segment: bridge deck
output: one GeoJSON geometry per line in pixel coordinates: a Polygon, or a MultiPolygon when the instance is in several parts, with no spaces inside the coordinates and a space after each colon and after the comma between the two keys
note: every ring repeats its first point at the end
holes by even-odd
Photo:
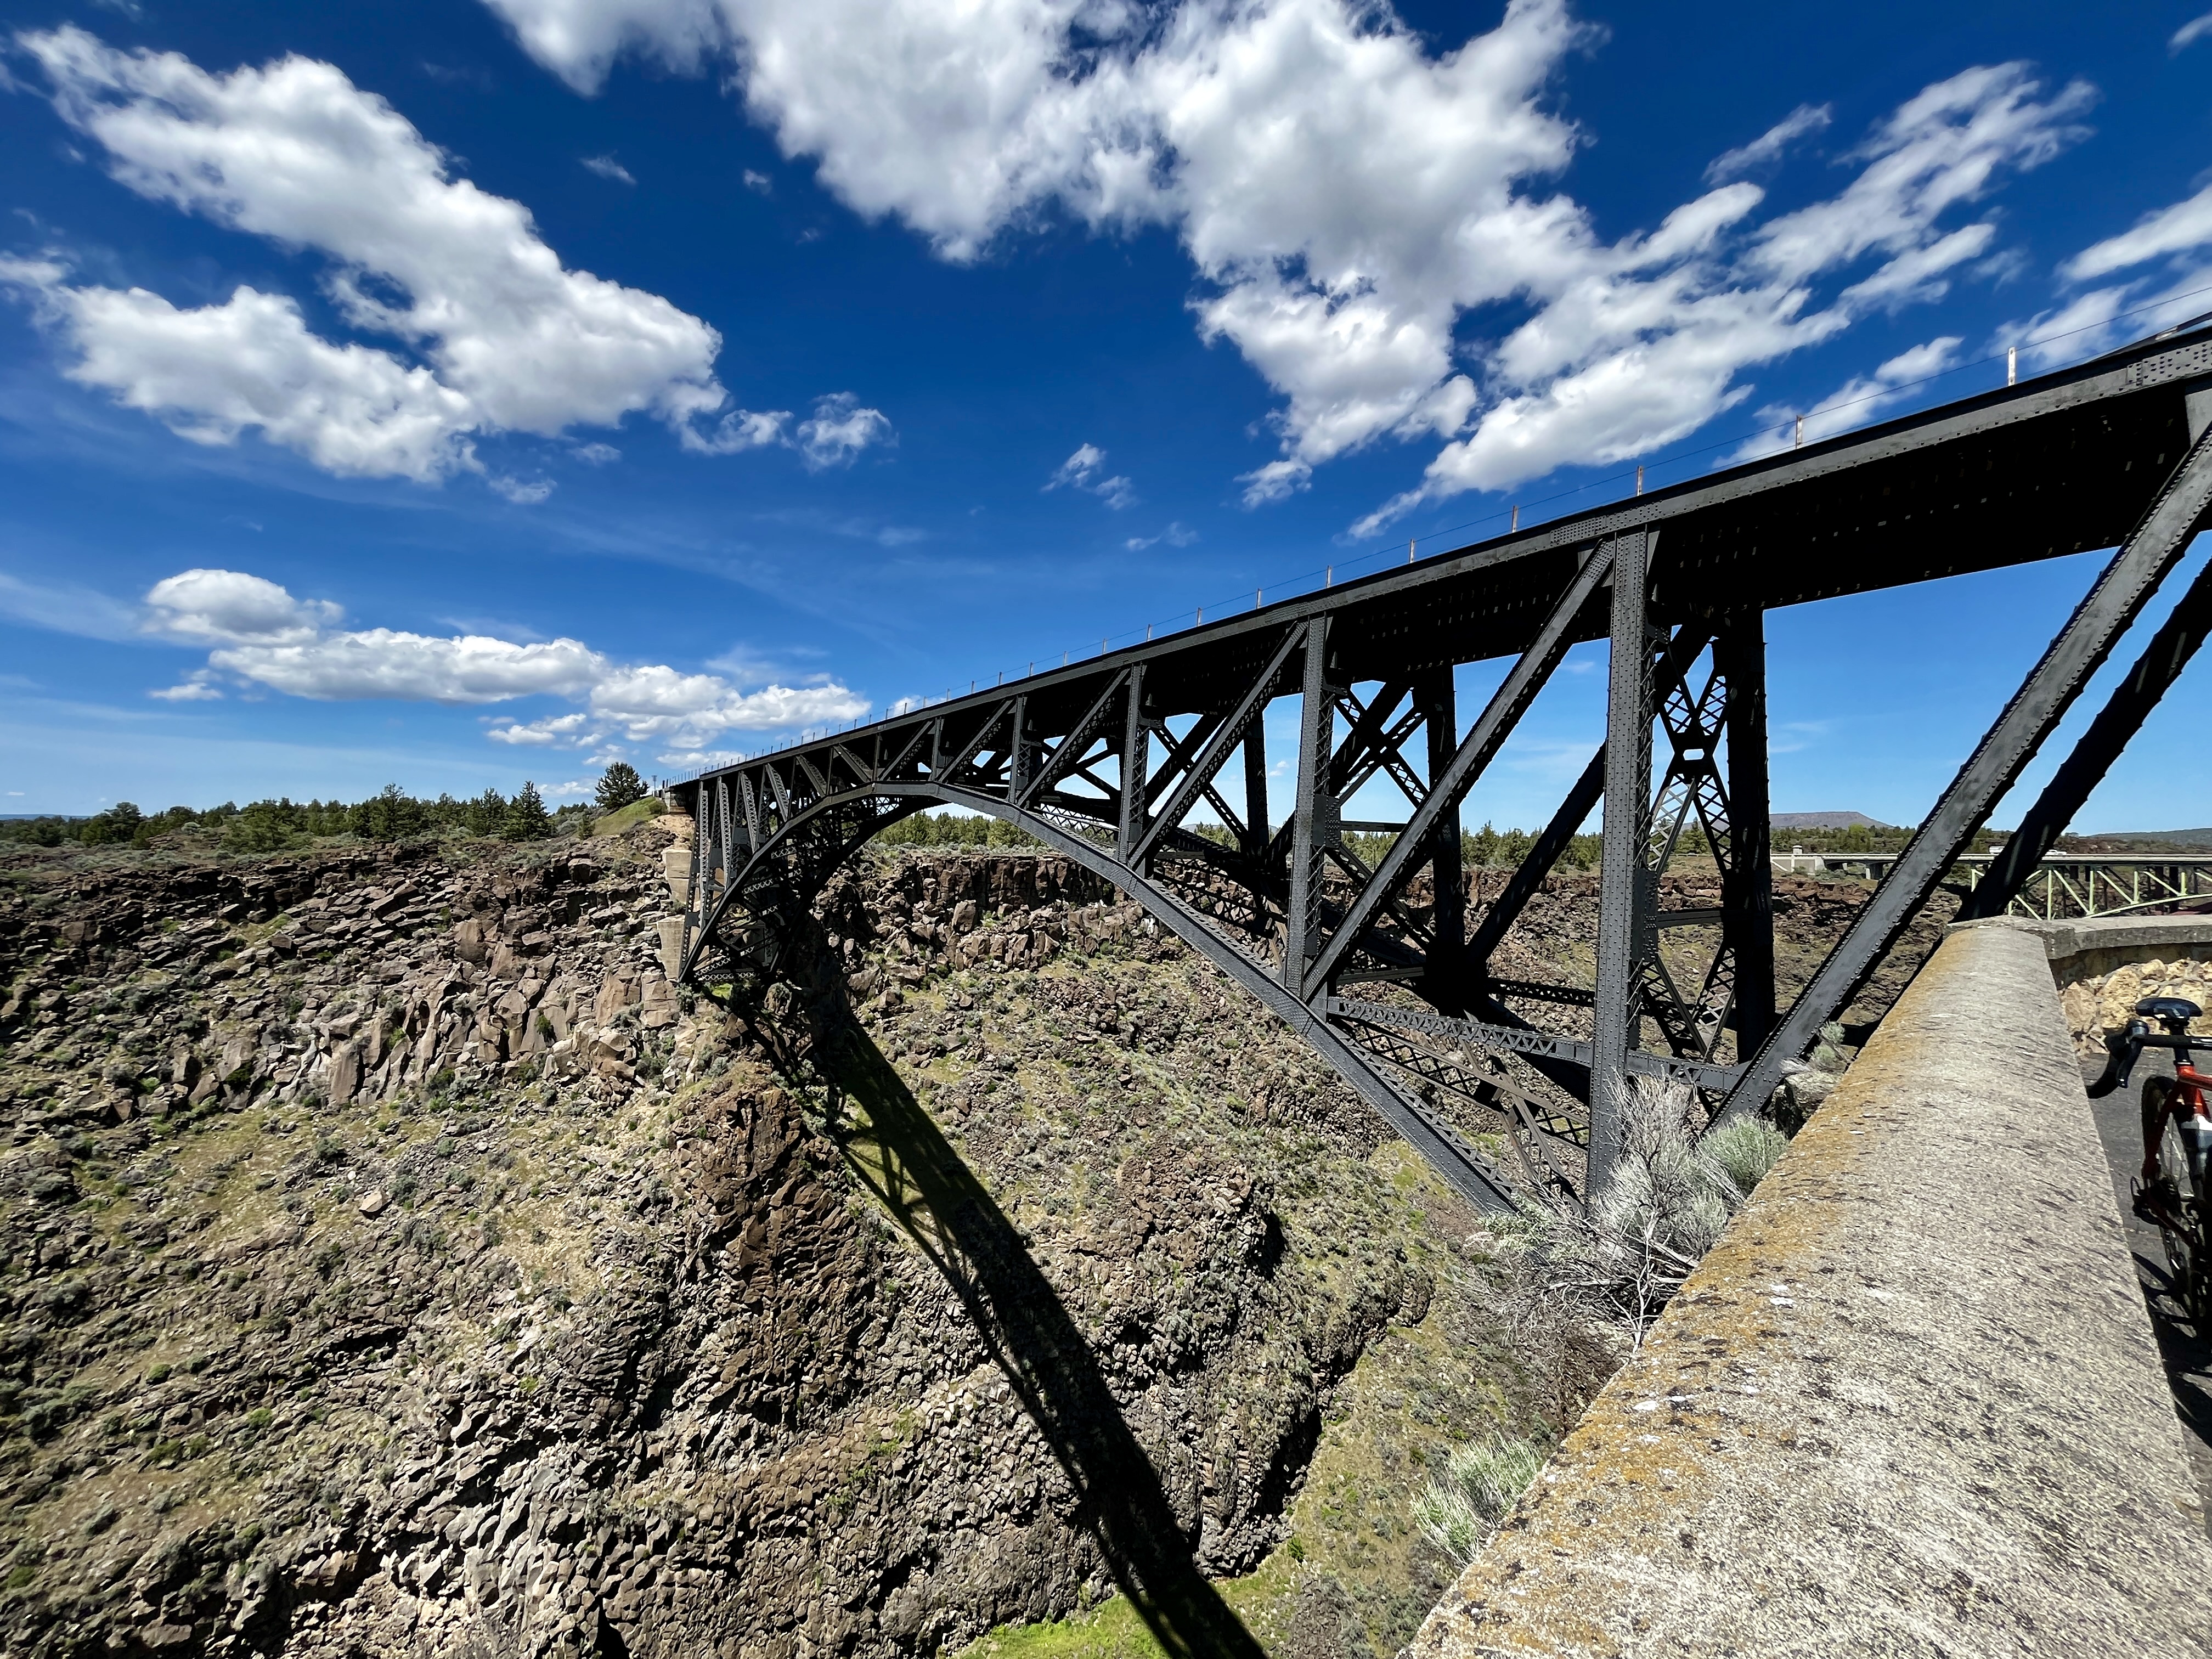
{"type": "MultiPolygon", "coordinates": [[[[1648,584],[1654,623],[1667,623],[1749,604],[1770,609],[2114,547],[2137,520],[2192,440],[2179,386],[2212,373],[2212,331],[2182,342],[2154,341],[2090,363],[1579,513],[934,705],[929,712],[983,711],[1011,690],[1024,691],[1042,720],[1079,719],[1101,675],[1141,661],[1162,713],[1200,712],[1251,680],[1279,640],[1281,623],[1328,613],[1334,648],[1355,684],[1523,652],[1589,545],[1638,526],[1660,531],[1648,584]]],[[[1576,619],[1570,637],[1582,642],[1607,636],[1605,602],[1598,594],[1576,619]]],[[[899,727],[903,714],[852,728],[857,732],[899,727]]],[[[835,735],[787,747],[816,750],[840,739],[835,735]]]]}

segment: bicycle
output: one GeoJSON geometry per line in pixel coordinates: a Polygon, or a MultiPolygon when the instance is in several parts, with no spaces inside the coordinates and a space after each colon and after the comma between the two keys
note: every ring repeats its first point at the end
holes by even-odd
{"type": "Polygon", "coordinates": [[[2199,1072],[2190,1061],[2193,1049],[2212,1053],[2212,1037],[2191,1037],[2187,1028],[2203,1011],[2185,998],[2155,996],[2138,1001],[2128,1026],[2106,1035],[2107,1066],[2086,1092],[2097,1099],[2124,1087],[2145,1048],[2166,1048],[2175,1053],[2175,1077],[2148,1077],[2141,1088],[2141,1114],[2145,1157],[2131,1192],[2134,1213],[2160,1227],[2175,1297],[2200,1334],[2212,1333],[2212,1194],[2208,1194],[2208,1166],[2212,1164],[2212,1115],[2208,1115],[2207,1089],[2212,1087],[2212,1073],[2199,1072]],[[2149,1021],[2163,1027],[2163,1036],[2151,1033],[2149,1021]]]}

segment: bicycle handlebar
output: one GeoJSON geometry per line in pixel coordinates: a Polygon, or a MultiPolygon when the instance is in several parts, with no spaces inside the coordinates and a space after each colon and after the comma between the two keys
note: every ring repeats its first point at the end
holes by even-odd
{"type": "Polygon", "coordinates": [[[2176,1050],[2179,1060],[2185,1063],[2191,1049],[2212,1052],[2212,1037],[2195,1037],[2185,1033],[2154,1035],[2141,1019],[2132,1021],[2122,1030],[2106,1033],[2108,1058],[2105,1072],[2085,1090],[2089,1098],[2101,1098],[2126,1085],[2144,1048],[2163,1048],[2176,1050]]]}

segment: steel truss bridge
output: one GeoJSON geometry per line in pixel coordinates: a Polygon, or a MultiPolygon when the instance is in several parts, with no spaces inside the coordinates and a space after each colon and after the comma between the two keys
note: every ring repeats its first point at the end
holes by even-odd
{"type": "MultiPolygon", "coordinates": [[[[2212,854],[2046,854],[2009,900],[2005,913],[2044,921],[2081,920],[2181,906],[2212,903],[2212,854]]],[[[1901,854],[1832,852],[1808,854],[1794,851],[1772,857],[1778,872],[1816,873],[1826,869],[1880,879],[1901,854]]],[[[1969,897],[2002,854],[1965,854],[1955,861],[1944,888],[1969,897]]]]}
{"type": "MultiPolygon", "coordinates": [[[[696,819],[680,975],[705,988],[774,973],[799,908],[879,830],[923,808],[944,805],[1006,820],[1109,880],[1275,1012],[1474,1204],[1497,1210],[1522,1196],[1583,1201],[1609,1179],[1627,1094],[1639,1078],[1674,1079],[1698,1091],[1712,1123],[1757,1109],[1860,989],[2179,561],[2212,498],[2212,328],[2172,333],[2079,367],[703,774],[675,791],[696,819]],[[1776,1006],[1763,615],[1777,607],[2108,548],[2111,559],[1792,1006],[1776,1006]],[[1498,896],[1468,914],[1458,811],[1572,644],[1611,642],[1606,738],[1498,896]],[[1501,978],[1492,959],[1576,830],[1604,801],[1595,988],[1501,978]],[[1693,823],[1718,866],[1717,906],[1663,909],[1659,876],[1693,823]],[[1296,700],[1295,789],[1278,829],[1262,714],[1278,698],[1296,700]],[[1377,780],[1406,804],[1389,823],[1348,821],[1346,804],[1377,780]],[[1457,707],[1455,669],[1502,664],[1503,679],[1477,710],[1457,707]],[[1381,829],[1395,836],[1371,866],[1346,833],[1381,829]]],[[[2212,612],[2212,573],[2199,575],[1964,901],[1964,916],[2002,914],[2203,639],[2212,612]]]]}

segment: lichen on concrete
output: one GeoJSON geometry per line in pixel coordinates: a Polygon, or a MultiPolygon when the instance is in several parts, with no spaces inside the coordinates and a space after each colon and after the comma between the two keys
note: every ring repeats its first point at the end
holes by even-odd
{"type": "Polygon", "coordinates": [[[1533,1653],[1583,1656],[1786,1654],[2212,1654],[2212,1552],[2040,941],[2014,929],[1956,929],[1630,1362],[1596,1400],[1530,1494],[1432,1613],[1411,1651],[1420,1659],[1533,1653]]]}

